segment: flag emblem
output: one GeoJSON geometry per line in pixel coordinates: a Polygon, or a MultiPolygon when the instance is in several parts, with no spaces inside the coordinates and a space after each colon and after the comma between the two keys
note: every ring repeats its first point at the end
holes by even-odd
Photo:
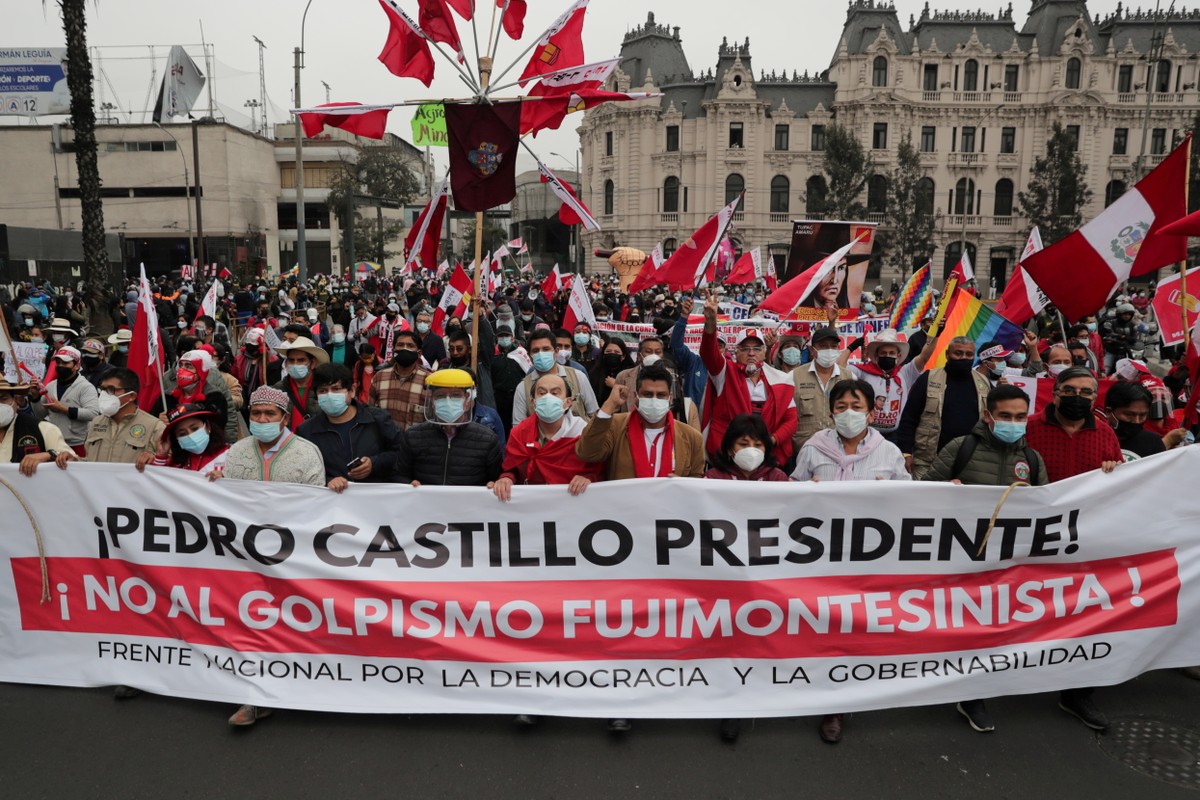
{"type": "Polygon", "coordinates": [[[478,148],[469,152],[468,157],[469,162],[485,177],[490,176],[498,170],[504,155],[495,143],[487,142],[481,142],[478,148]]]}
{"type": "Polygon", "coordinates": [[[146,428],[142,425],[138,424],[133,426],[130,430],[131,435],[136,438],[140,438],[146,434],[146,428]]]}
{"type": "Polygon", "coordinates": [[[1024,460],[1018,460],[1014,466],[1014,473],[1017,479],[1023,481],[1028,481],[1031,474],[1031,468],[1029,463],[1024,460]]]}
{"type": "Polygon", "coordinates": [[[1131,225],[1125,226],[1110,243],[1111,248],[1114,256],[1128,264],[1132,265],[1135,261],[1141,245],[1149,231],[1149,224],[1140,221],[1131,225]]]}
{"type": "Polygon", "coordinates": [[[561,51],[559,47],[552,43],[548,43],[543,47],[538,60],[547,65],[553,65],[558,59],[561,51]]]}

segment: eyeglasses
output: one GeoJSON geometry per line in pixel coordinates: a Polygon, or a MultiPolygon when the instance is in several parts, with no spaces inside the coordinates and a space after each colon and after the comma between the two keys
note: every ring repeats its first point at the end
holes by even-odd
{"type": "Polygon", "coordinates": [[[756,353],[755,352],[761,353],[766,351],[764,346],[740,345],[736,348],[738,352],[756,353]]]}
{"type": "Polygon", "coordinates": [[[100,386],[99,390],[111,395],[120,395],[125,393],[129,390],[119,386],[100,386]]]}
{"type": "Polygon", "coordinates": [[[1095,389],[1076,389],[1075,387],[1065,386],[1056,390],[1056,393],[1064,397],[1072,397],[1077,396],[1089,399],[1094,398],[1097,394],[1095,389]]]}

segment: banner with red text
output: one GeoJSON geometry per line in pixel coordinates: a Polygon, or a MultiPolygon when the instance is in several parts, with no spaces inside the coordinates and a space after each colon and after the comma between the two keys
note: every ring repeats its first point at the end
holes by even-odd
{"type": "Polygon", "coordinates": [[[1200,476],[1200,448],[1183,449],[1050,485],[1012,491],[984,542],[1002,488],[887,482],[760,483],[664,479],[592,484],[580,498],[559,487],[517,487],[504,505],[485,489],[353,484],[340,496],[323,488],[202,478],[180,470],[74,463],[65,472],[45,464],[32,479],[3,464],[0,473],[34,511],[45,545],[45,585],[34,534],[15,495],[0,485],[5,534],[0,540],[0,681],[74,686],[130,685],[150,692],[237,704],[347,712],[547,714],[604,717],[756,717],[844,712],[1119,683],[1149,669],[1199,664],[1200,510],[1186,493],[1160,490],[1200,476]],[[1132,498],[1154,496],[1154,514],[1132,498]]]}

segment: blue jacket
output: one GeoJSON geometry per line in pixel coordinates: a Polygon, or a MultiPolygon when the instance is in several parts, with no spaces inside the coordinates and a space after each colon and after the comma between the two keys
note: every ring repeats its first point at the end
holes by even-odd
{"type": "Polygon", "coordinates": [[[687,317],[682,315],[676,322],[671,332],[670,345],[672,354],[683,380],[683,391],[699,408],[702,403],[706,385],[708,380],[708,373],[699,355],[691,351],[685,344],[687,317]]]}
{"type": "Polygon", "coordinates": [[[499,439],[502,452],[506,445],[506,434],[503,421],[498,411],[491,407],[482,405],[477,402],[474,407],[473,421],[485,426],[494,431],[499,439]]]}

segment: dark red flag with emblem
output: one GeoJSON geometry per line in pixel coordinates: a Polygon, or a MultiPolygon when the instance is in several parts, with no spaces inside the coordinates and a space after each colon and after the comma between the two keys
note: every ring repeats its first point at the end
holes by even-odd
{"type": "Polygon", "coordinates": [[[446,103],[445,116],[448,135],[451,187],[456,209],[468,211],[484,211],[510,202],[515,196],[515,172],[521,110],[520,103],[474,104],[458,104],[446,103]]]}

